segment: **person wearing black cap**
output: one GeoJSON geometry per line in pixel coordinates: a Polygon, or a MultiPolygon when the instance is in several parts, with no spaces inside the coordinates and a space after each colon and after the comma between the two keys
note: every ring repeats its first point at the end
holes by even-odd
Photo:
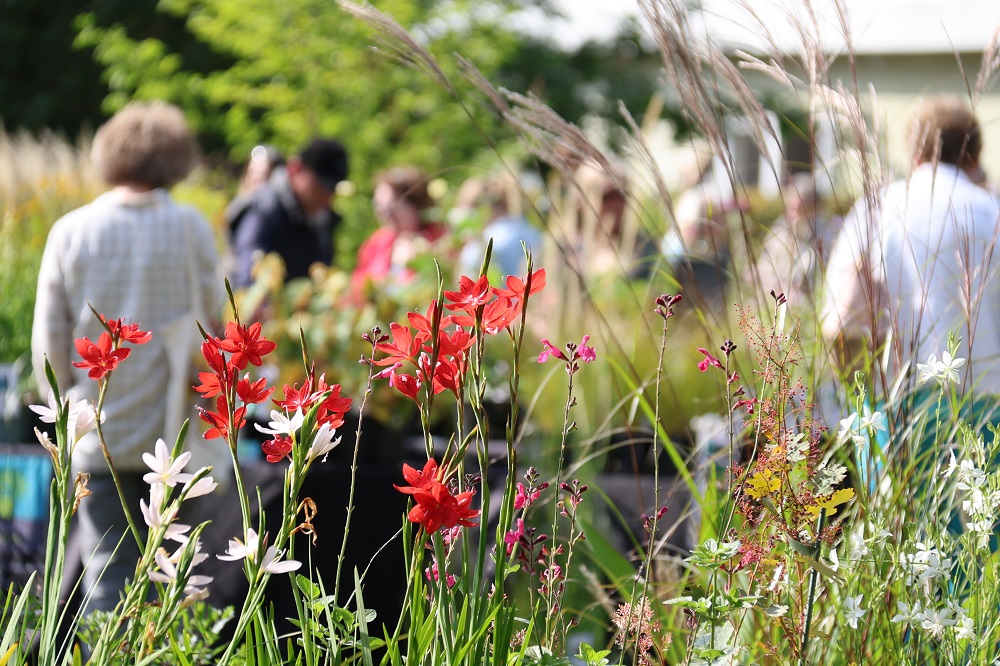
{"type": "Polygon", "coordinates": [[[286,165],[275,168],[267,182],[230,214],[230,235],[235,264],[230,280],[236,288],[245,287],[253,282],[253,267],[261,256],[276,252],[285,262],[285,281],[308,275],[309,269],[314,263],[331,264],[334,253],[334,232],[341,219],[331,208],[336,186],[348,176],[348,154],[341,143],[333,139],[315,138],[297,155],[290,158],[286,165]]]}

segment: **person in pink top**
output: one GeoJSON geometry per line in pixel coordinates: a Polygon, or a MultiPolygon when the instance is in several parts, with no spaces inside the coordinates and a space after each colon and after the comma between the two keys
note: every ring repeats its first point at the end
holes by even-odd
{"type": "Polygon", "coordinates": [[[399,166],[377,174],[373,200],[374,211],[382,226],[364,242],[358,252],[358,260],[351,278],[352,294],[362,300],[376,288],[409,282],[414,275],[408,264],[420,250],[421,245],[437,241],[445,234],[445,226],[428,218],[428,214],[435,204],[428,192],[426,175],[415,166],[399,166]]]}

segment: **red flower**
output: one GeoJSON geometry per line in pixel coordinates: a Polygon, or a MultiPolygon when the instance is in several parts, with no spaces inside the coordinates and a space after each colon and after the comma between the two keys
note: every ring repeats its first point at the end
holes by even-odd
{"type": "Polygon", "coordinates": [[[266,379],[262,378],[254,382],[250,381],[249,372],[237,383],[237,394],[244,403],[248,403],[255,404],[264,402],[271,394],[274,390],[274,387],[266,388],[266,379]]]}
{"type": "Polygon", "coordinates": [[[428,534],[432,534],[442,527],[450,528],[459,525],[472,528],[477,523],[472,521],[480,515],[480,511],[469,508],[475,491],[465,491],[453,497],[445,484],[435,481],[428,488],[412,493],[416,504],[409,512],[408,519],[412,522],[421,524],[428,534]]]}
{"type": "Polygon", "coordinates": [[[711,365],[720,369],[724,369],[724,367],[720,361],[704,348],[698,348],[696,349],[706,357],[703,360],[699,362],[698,367],[701,372],[705,372],[711,365]]]}
{"type": "Polygon", "coordinates": [[[389,355],[375,361],[376,365],[387,366],[406,361],[414,361],[419,351],[421,343],[421,339],[414,339],[409,328],[397,323],[392,323],[390,327],[392,334],[392,343],[381,343],[376,345],[376,349],[389,355]]]}
{"type": "Polygon", "coordinates": [[[199,372],[199,377],[201,384],[193,387],[196,391],[200,393],[206,398],[210,398],[219,395],[224,391],[218,375],[208,372],[199,372]]]}
{"type": "Polygon", "coordinates": [[[461,310],[474,316],[477,310],[490,301],[493,296],[487,276],[483,275],[475,281],[465,276],[460,277],[460,291],[444,291],[444,297],[451,302],[444,307],[450,310],[461,310]]]}
{"type": "Polygon", "coordinates": [[[417,401],[420,385],[416,378],[411,375],[403,373],[395,373],[395,367],[389,376],[389,385],[413,400],[417,401]]]}
{"type": "Polygon", "coordinates": [[[433,483],[437,481],[438,471],[438,466],[435,459],[431,458],[425,464],[422,470],[418,470],[404,463],[402,469],[404,480],[411,485],[405,486],[399,486],[394,484],[394,488],[405,494],[411,494],[428,489],[433,483]]]}
{"type": "MultiPolygon", "coordinates": [[[[425,315],[413,312],[407,314],[410,325],[418,332],[416,337],[421,343],[431,337],[432,331],[432,326],[435,315],[435,310],[438,308],[436,300],[432,300],[425,315]]],[[[443,329],[452,323],[453,317],[450,315],[441,316],[438,312],[437,314],[440,318],[438,325],[439,330],[443,329]]]]}
{"type": "Polygon", "coordinates": [[[103,315],[100,315],[100,319],[109,329],[112,337],[115,341],[132,343],[133,344],[143,344],[149,341],[152,337],[152,333],[149,331],[144,332],[139,330],[139,323],[127,324],[123,324],[123,319],[113,319],[109,320],[105,319],[103,315]]]}
{"type": "Polygon", "coordinates": [[[106,332],[102,332],[96,344],[85,337],[75,340],[76,349],[82,358],[83,362],[73,362],[72,366],[80,368],[89,368],[88,376],[92,379],[98,380],[116,368],[119,362],[127,358],[131,350],[127,348],[112,349],[112,337],[106,332]]]}
{"type": "Polygon", "coordinates": [[[230,440],[230,433],[234,433],[245,425],[246,407],[237,408],[230,423],[228,404],[224,395],[219,395],[216,400],[216,412],[197,407],[201,418],[211,426],[203,435],[204,439],[209,440],[220,437],[228,441],[230,440]],[[233,427],[229,428],[232,423],[233,427]]]}
{"type": "Polygon", "coordinates": [[[219,340],[218,344],[220,349],[231,354],[230,365],[240,370],[245,369],[248,363],[258,366],[262,365],[262,357],[275,349],[277,344],[261,337],[261,324],[257,322],[253,323],[249,328],[239,325],[234,322],[228,322],[224,339],[219,340]]]}
{"type": "Polygon", "coordinates": [[[321,375],[317,383],[317,387],[320,394],[329,393],[319,409],[317,418],[319,425],[326,423],[332,428],[337,428],[344,424],[344,416],[350,408],[352,400],[341,396],[342,387],[338,384],[328,386],[325,381],[325,376],[321,375]]]}
{"type": "MultiPolygon", "coordinates": [[[[512,323],[519,313],[519,306],[510,297],[502,296],[487,305],[483,310],[482,321],[483,330],[487,333],[493,335],[506,328],[512,323]]],[[[453,322],[459,325],[471,327],[475,324],[475,318],[471,316],[456,315],[453,322]]]]}
{"type": "Polygon", "coordinates": [[[274,404],[290,413],[300,409],[304,414],[308,411],[316,399],[316,395],[312,392],[311,385],[311,380],[307,380],[303,385],[301,389],[285,384],[283,389],[285,400],[273,400],[274,404]]]}
{"type": "Polygon", "coordinates": [[[514,276],[508,276],[506,280],[507,289],[499,288],[495,288],[494,291],[498,296],[519,300],[519,306],[526,300],[528,296],[540,292],[546,285],[546,274],[545,269],[539,269],[531,274],[530,279],[530,290],[527,286],[527,280],[523,280],[514,276]]]}
{"type": "Polygon", "coordinates": [[[273,439],[262,443],[262,450],[265,455],[268,462],[273,463],[277,463],[290,456],[292,448],[292,438],[286,435],[276,435],[273,439]]]}
{"type": "Polygon", "coordinates": [[[227,370],[226,362],[221,353],[216,339],[210,339],[204,341],[201,346],[202,355],[206,360],[210,368],[218,375],[224,375],[227,370]]]}

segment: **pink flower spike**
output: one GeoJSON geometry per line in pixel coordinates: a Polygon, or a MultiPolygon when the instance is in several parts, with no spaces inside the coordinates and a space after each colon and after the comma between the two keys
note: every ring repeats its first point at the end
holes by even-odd
{"type": "Polygon", "coordinates": [[[698,348],[696,349],[706,357],[703,360],[699,362],[698,367],[701,372],[705,372],[711,365],[720,369],[724,369],[724,367],[720,361],[709,353],[705,348],[698,348]]]}
{"type": "Polygon", "coordinates": [[[596,359],[596,350],[592,347],[588,346],[587,343],[590,339],[590,335],[584,335],[581,342],[578,352],[581,359],[585,362],[590,363],[596,359]]]}

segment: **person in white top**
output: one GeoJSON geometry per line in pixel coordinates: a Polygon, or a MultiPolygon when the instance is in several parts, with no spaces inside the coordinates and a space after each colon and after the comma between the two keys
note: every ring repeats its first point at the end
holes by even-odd
{"type": "Polygon", "coordinates": [[[941,359],[951,332],[962,340],[956,357],[966,358],[959,387],[978,396],[1000,395],[1000,278],[1000,256],[993,257],[1000,229],[1000,208],[994,196],[972,179],[978,173],[982,141],[978,121],[966,102],[958,97],[933,97],[921,104],[910,130],[914,168],[907,179],[891,183],[871,201],[860,200],[847,217],[827,265],[823,333],[828,342],[855,340],[876,353],[883,342],[889,346],[888,384],[906,372],[904,387],[914,388],[917,380],[916,363],[925,363],[932,354],[941,359]]]}
{"type": "MultiPolygon", "coordinates": [[[[90,307],[109,319],[123,318],[154,334],[150,342],[134,348],[128,359],[115,370],[102,408],[106,419],[102,429],[134,516],[139,516],[139,500],[150,491],[141,478],[148,470],[141,454],[153,451],[158,437],[173,445],[178,431],[168,432],[166,396],[179,381],[191,386],[196,377],[171,375],[164,329],[186,315],[193,329],[197,301],[205,313],[216,314],[221,303],[214,235],[207,221],[194,208],[176,203],[166,190],[186,177],[196,161],[196,143],[179,108],[160,102],[130,104],[103,125],[95,136],[92,156],[100,174],[113,189],[55,222],[48,236],[39,273],[32,334],[33,367],[44,396],[48,386],[43,364],[48,358],[62,395],[96,402],[99,383],[88,377],[88,370],[71,365],[81,360],[74,350],[74,339],[98,340],[103,329],[90,307]]],[[[118,495],[94,432],[81,438],[71,454],[74,470],[88,473],[91,496],[82,499],[78,510],[81,556],[87,567],[84,575],[89,609],[113,609],[126,578],[133,576],[138,549],[128,532],[118,495]]],[[[196,422],[192,401],[189,417],[196,422]]]]}

